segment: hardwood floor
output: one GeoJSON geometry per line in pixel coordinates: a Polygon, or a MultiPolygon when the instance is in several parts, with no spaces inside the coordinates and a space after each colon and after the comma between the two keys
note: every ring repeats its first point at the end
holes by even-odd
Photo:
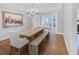
{"type": "Polygon", "coordinates": [[[58,35],[57,33],[55,37],[53,34],[50,34],[50,39],[49,39],[41,46],[44,47],[40,50],[39,54],[40,52],[40,55],[68,55],[68,54],[64,40],[63,35],[58,35]],[[56,37],[56,39],[53,38],[56,37]]]}
{"type": "MultiPolygon", "coordinates": [[[[50,33],[50,38],[49,38],[44,42],[43,43],[41,49],[39,51],[39,55],[68,55],[68,54],[64,40],[63,35],[58,35],[60,34],[53,35],[55,34],[50,33]],[[56,38],[56,39],[55,40],[55,38],[56,38]]],[[[21,55],[27,54],[26,52],[25,54],[24,50],[21,55]]]]}

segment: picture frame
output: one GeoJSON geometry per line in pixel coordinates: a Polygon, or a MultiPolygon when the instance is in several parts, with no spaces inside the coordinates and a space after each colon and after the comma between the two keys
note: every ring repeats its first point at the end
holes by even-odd
{"type": "Polygon", "coordinates": [[[3,28],[14,27],[18,26],[22,26],[23,24],[23,15],[21,14],[11,12],[3,11],[2,12],[2,18],[3,28]]]}

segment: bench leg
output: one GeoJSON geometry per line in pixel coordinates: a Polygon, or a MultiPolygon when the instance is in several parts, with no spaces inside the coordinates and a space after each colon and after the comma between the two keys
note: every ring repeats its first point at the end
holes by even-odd
{"type": "Polygon", "coordinates": [[[32,55],[38,55],[38,46],[29,45],[29,54],[32,55]]]}

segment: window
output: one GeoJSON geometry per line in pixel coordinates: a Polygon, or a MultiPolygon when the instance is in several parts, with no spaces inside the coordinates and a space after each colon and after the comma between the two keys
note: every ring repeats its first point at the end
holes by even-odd
{"type": "Polygon", "coordinates": [[[41,16],[41,22],[40,20],[41,25],[45,27],[46,28],[52,28],[56,27],[56,25],[55,16],[41,16]]]}

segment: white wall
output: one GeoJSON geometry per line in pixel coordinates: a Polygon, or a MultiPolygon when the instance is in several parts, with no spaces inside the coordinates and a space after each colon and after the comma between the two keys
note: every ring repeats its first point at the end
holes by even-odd
{"type": "Polygon", "coordinates": [[[35,15],[33,18],[33,25],[34,29],[35,27],[39,27],[40,25],[40,15],[35,15]]]}
{"type": "Polygon", "coordinates": [[[57,16],[57,34],[62,34],[63,36],[64,30],[64,15],[63,6],[59,11],[58,9],[57,16]]]}
{"type": "Polygon", "coordinates": [[[20,31],[26,28],[30,28],[31,27],[30,22],[31,18],[30,20],[30,16],[29,18],[28,15],[26,13],[15,11],[7,9],[3,10],[6,11],[17,13],[23,14],[23,26],[13,27],[7,28],[3,28],[2,25],[2,13],[3,9],[1,10],[0,11],[0,23],[1,21],[0,25],[0,29],[3,31],[17,31],[15,32],[20,31]],[[19,29],[20,29],[20,30],[19,31],[19,29]]]}
{"type": "Polygon", "coordinates": [[[75,4],[70,4],[66,3],[68,4],[64,4],[64,37],[67,48],[69,54],[77,54],[77,43],[76,39],[77,40],[76,36],[77,32],[76,34],[77,31],[77,29],[76,26],[77,28],[76,21],[76,15],[77,9],[76,11],[76,6],[73,5],[75,4]]]}

